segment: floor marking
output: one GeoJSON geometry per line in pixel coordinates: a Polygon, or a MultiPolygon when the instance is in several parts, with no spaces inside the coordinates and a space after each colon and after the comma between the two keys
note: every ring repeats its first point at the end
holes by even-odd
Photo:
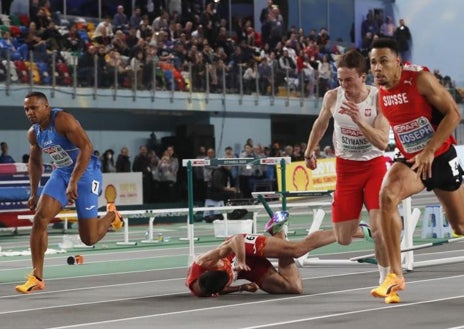
{"type": "MultiPolygon", "coordinates": [[[[48,329],[60,329],[85,327],[104,324],[131,321],[141,319],[153,318],[197,312],[206,311],[210,312],[211,310],[227,308],[261,304],[265,303],[318,297],[365,290],[369,290],[373,287],[363,287],[357,288],[333,291],[315,294],[276,298],[263,300],[203,308],[194,309],[141,316],[124,318],[78,324],[66,326],[54,327],[48,329]]],[[[264,324],[259,326],[245,327],[241,329],[247,329],[262,328],[294,323],[317,320],[327,318],[360,313],[368,312],[390,308],[395,308],[412,306],[449,300],[464,298],[464,295],[410,303],[385,305],[385,306],[347,312],[331,314],[320,316],[288,321],[284,322],[264,324]]],[[[71,307],[120,301],[176,295],[181,295],[189,292],[183,292],[181,293],[174,293],[157,295],[140,297],[123,298],[111,300],[91,302],[62,305],[23,310],[19,310],[0,313],[1,314],[26,312],[49,309],[71,307]]],[[[408,285],[416,283],[421,283],[440,280],[447,280],[457,278],[463,278],[464,274],[446,277],[408,282],[408,285]]]]}
{"type": "MultiPolygon", "coordinates": [[[[417,302],[401,304],[391,304],[380,307],[363,309],[354,311],[338,313],[320,316],[306,318],[295,320],[278,322],[272,323],[256,326],[244,327],[240,329],[249,329],[266,328],[270,327],[286,325],[291,324],[311,321],[329,318],[333,318],[342,316],[362,313],[376,311],[393,308],[399,308],[419,305],[432,303],[451,300],[464,298],[464,294],[459,296],[456,296],[437,299],[417,302]]],[[[61,328],[67,328],[66,326],[61,328]]]]}

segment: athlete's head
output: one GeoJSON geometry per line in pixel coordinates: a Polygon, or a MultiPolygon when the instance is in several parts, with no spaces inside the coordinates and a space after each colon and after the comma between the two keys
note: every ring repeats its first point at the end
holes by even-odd
{"type": "Polygon", "coordinates": [[[48,100],[45,94],[41,92],[35,91],[28,93],[25,97],[25,98],[29,98],[34,97],[42,100],[48,103],[48,100]]]}
{"type": "Polygon", "coordinates": [[[210,296],[218,293],[223,290],[229,280],[229,276],[226,271],[210,270],[212,271],[207,271],[202,274],[198,279],[199,287],[201,291],[204,296],[210,296]]]}
{"type": "Polygon", "coordinates": [[[339,57],[337,61],[337,68],[342,68],[355,69],[356,71],[360,76],[367,73],[367,65],[365,57],[358,51],[356,50],[349,50],[339,57]]]}
{"type": "Polygon", "coordinates": [[[346,94],[356,94],[360,91],[364,84],[366,76],[367,68],[366,58],[362,54],[356,50],[350,50],[340,56],[337,62],[337,73],[338,79],[340,86],[344,89],[346,94]]]}
{"type": "Polygon", "coordinates": [[[383,86],[388,89],[396,85],[401,77],[401,61],[399,54],[398,45],[395,40],[387,38],[378,38],[373,42],[371,51],[369,56],[372,73],[373,73],[377,84],[383,86]]]}
{"type": "Polygon", "coordinates": [[[48,103],[47,97],[43,93],[39,92],[31,92],[26,95],[24,102],[24,109],[27,117],[31,123],[42,123],[48,121],[50,116],[50,109],[48,103]]]}

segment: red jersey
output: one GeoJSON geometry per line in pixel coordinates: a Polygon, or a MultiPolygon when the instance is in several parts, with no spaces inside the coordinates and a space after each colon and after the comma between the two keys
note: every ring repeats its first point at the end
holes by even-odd
{"type": "MultiPolygon", "coordinates": [[[[382,87],[379,88],[379,99],[380,107],[384,115],[389,122],[394,134],[396,145],[405,158],[409,159],[423,150],[434,134],[443,117],[442,113],[433,107],[427,101],[425,97],[420,94],[417,88],[417,77],[420,71],[424,70],[429,71],[426,67],[408,64],[404,66],[399,83],[393,88],[388,90],[382,87]]],[[[439,156],[448,150],[451,144],[457,144],[454,138],[451,134],[442,145],[435,151],[435,156],[439,156]]]]}
{"type": "MultiPolygon", "coordinates": [[[[194,294],[195,294],[191,287],[191,286],[204,272],[212,270],[225,271],[229,274],[229,280],[226,286],[228,286],[234,281],[235,277],[234,272],[232,268],[232,264],[236,255],[232,253],[226,257],[221,259],[224,265],[222,266],[208,267],[208,268],[199,266],[196,262],[193,262],[189,269],[186,281],[186,285],[190,290],[194,294]]],[[[245,252],[246,256],[263,256],[264,249],[267,240],[266,236],[253,234],[243,234],[244,238],[245,248],[245,252]]]]}
{"type": "Polygon", "coordinates": [[[224,265],[220,267],[210,268],[201,267],[195,262],[190,266],[187,277],[186,281],[186,285],[190,290],[192,294],[196,293],[191,289],[191,285],[200,277],[200,275],[207,271],[212,270],[226,271],[229,275],[229,280],[226,286],[230,285],[234,279],[234,274],[232,268],[232,259],[236,256],[232,254],[225,258],[222,259],[224,265]]]}

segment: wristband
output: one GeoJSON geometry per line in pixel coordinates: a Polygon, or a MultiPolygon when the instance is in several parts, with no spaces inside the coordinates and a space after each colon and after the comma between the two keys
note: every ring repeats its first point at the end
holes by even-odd
{"type": "Polygon", "coordinates": [[[315,158],[315,154],[313,152],[309,157],[307,156],[303,157],[307,160],[311,160],[309,159],[315,158]]]}

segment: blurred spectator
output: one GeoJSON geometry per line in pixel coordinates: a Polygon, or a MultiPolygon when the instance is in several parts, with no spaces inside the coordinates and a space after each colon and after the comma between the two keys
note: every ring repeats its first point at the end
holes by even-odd
{"type": "Polygon", "coordinates": [[[283,156],[283,152],[278,141],[274,141],[271,146],[270,152],[269,155],[271,157],[279,157],[283,156]]]}
{"type": "Polygon", "coordinates": [[[326,91],[329,89],[330,85],[330,80],[332,77],[332,69],[330,64],[328,61],[328,57],[327,55],[322,57],[322,61],[318,68],[319,77],[318,79],[318,83],[319,97],[323,97],[326,91]]]}
{"type": "Polygon", "coordinates": [[[251,93],[256,91],[256,80],[258,76],[257,66],[255,62],[251,59],[248,63],[243,75],[243,90],[245,94],[251,94],[251,93]]]}
{"type": "Polygon", "coordinates": [[[113,35],[113,28],[111,24],[110,16],[106,16],[103,21],[100,22],[96,27],[94,32],[93,33],[92,40],[97,43],[103,45],[107,46],[111,44],[111,42],[113,35]]]}
{"type": "Polygon", "coordinates": [[[129,27],[132,27],[136,29],[140,26],[140,24],[142,21],[141,8],[136,6],[129,20],[129,27]]]}
{"type": "Polygon", "coordinates": [[[45,8],[39,8],[37,14],[36,18],[32,21],[35,23],[36,28],[39,33],[42,33],[49,25],[52,20],[51,19],[46,13],[44,9],[45,8]]]}
{"type": "Polygon", "coordinates": [[[114,151],[111,149],[109,149],[105,151],[101,157],[102,167],[102,171],[103,173],[107,173],[116,172],[116,167],[114,163],[114,151]]]}
{"type": "Polygon", "coordinates": [[[77,79],[81,87],[88,87],[93,86],[96,78],[97,80],[97,86],[100,87],[104,86],[103,79],[106,78],[105,72],[106,68],[106,63],[103,57],[98,55],[99,49],[101,47],[90,45],[85,53],[79,58],[77,70],[77,79]],[[97,75],[95,78],[95,65],[97,65],[97,75]]]}
{"type": "Polygon", "coordinates": [[[203,40],[203,57],[205,60],[205,64],[208,65],[210,86],[210,90],[214,93],[217,89],[218,82],[217,79],[217,62],[219,58],[212,48],[207,40],[203,40]]]}
{"type": "Polygon", "coordinates": [[[300,161],[304,161],[304,154],[300,144],[299,143],[295,143],[293,147],[293,151],[291,157],[291,161],[293,162],[300,161]]]}
{"type": "MultiPolygon", "coordinates": [[[[205,207],[212,203],[207,201],[211,200],[215,203],[220,202],[220,205],[224,205],[229,199],[233,199],[237,198],[237,188],[236,190],[234,179],[231,172],[231,166],[222,166],[222,165],[212,170],[212,176],[210,184],[208,186],[206,194],[205,207]]],[[[223,219],[222,215],[218,216],[216,215],[220,214],[216,211],[208,212],[210,211],[204,211],[204,220],[210,223],[217,219],[223,219]]]]}
{"type": "Polygon", "coordinates": [[[323,151],[325,155],[326,158],[333,158],[335,157],[335,153],[334,149],[332,145],[328,145],[324,147],[323,151]]]}
{"type": "MultiPolygon", "coordinates": [[[[238,186],[238,179],[239,167],[237,166],[232,166],[230,170],[234,181],[234,184],[231,186],[238,186]]],[[[237,158],[237,156],[235,155],[231,146],[226,146],[224,152],[224,158],[237,158]]]]}
{"type": "MultiPolygon", "coordinates": [[[[129,56],[132,57],[136,51],[134,48],[139,48],[141,43],[139,37],[137,37],[137,29],[134,27],[130,27],[129,30],[128,34],[126,35],[125,40],[126,44],[129,49],[129,56]]],[[[143,42],[142,45],[145,45],[145,42],[143,42]]]]}
{"type": "Polygon", "coordinates": [[[1,152],[0,159],[0,163],[15,163],[14,159],[8,154],[8,152],[9,148],[7,143],[5,142],[1,142],[0,144],[1,152]]]}
{"type": "Polygon", "coordinates": [[[130,50],[128,45],[126,41],[126,36],[122,30],[118,29],[115,33],[115,37],[113,39],[111,44],[114,50],[116,51],[121,55],[127,57],[129,56],[130,50]]]}
{"type": "Polygon", "coordinates": [[[283,49],[283,56],[280,57],[279,61],[280,69],[283,70],[284,74],[289,77],[294,78],[297,76],[296,63],[294,58],[289,55],[289,50],[286,46],[283,49]]]}
{"type": "Polygon", "coordinates": [[[317,145],[314,151],[315,157],[318,159],[322,158],[326,158],[326,156],[324,152],[321,152],[321,149],[319,145],[317,145]]]}
{"type": "Polygon", "coordinates": [[[126,63],[121,56],[119,52],[111,48],[108,53],[105,57],[106,65],[106,80],[111,82],[114,87],[116,87],[115,82],[115,78],[117,82],[117,86],[125,86],[127,75],[126,63]]]}
{"type": "Polygon", "coordinates": [[[2,33],[2,37],[0,40],[0,54],[2,58],[6,58],[6,50],[10,51],[10,54],[16,52],[17,50],[17,39],[12,37],[10,32],[11,31],[7,30],[2,33]]]}
{"type": "Polygon", "coordinates": [[[373,11],[369,11],[366,16],[365,20],[361,23],[361,36],[365,36],[368,32],[372,33],[372,35],[380,33],[379,32],[379,26],[372,12],[373,11]]]}
{"type": "Polygon", "coordinates": [[[137,38],[143,39],[148,42],[151,38],[153,33],[153,30],[151,24],[149,23],[149,19],[147,15],[142,16],[142,20],[141,24],[137,27],[137,30],[136,34],[137,38]]]}
{"type": "MultiPolygon", "coordinates": [[[[204,201],[206,197],[206,192],[207,186],[204,179],[204,172],[203,167],[199,166],[195,166],[194,168],[193,166],[194,189],[195,189],[194,194],[195,200],[199,201],[204,202],[204,201]]],[[[201,145],[198,150],[198,152],[195,157],[197,159],[205,159],[206,157],[206,147],[203,145],[201,145]]]]}
{"type": "Polygon", "coordinates": [[[68,32],[64,34],[63,39],[64,37],[64,50],[70,51],[73,52],[82,52],[84,49],[85,44],[83,40],[81,38],[77,30],[76,24],[72,24],[69,28],[68,32]]]}
{"type": "Polygon", "coordinates": [[[291,157],[293,153],[293,146],[289,144],[288,144],[284,147],[283,154],[283,155],[287,157],[291,157]]]}
{"type": "Polygon", "coordinates": [[[49,24],[44,30],[41,34],[41,39],[46,40],[47,50],[54,51],[58,51],[58,52],[64,49],[65,40],[64,40],[63,36],[58,30],[56,26],[54,21],[50,21],[49,24]]]}
{"type": "Polygon", "coordinates": [[[167,202],[175,200],[177,195],[176,190],[177,177],[178,167],[178,160],[174,157],[173,152],[173,147],[171,146],[166,149],[166,150],[160,160],[158,166],[158,174],[159,188],[160,194],[158,199],[163,202],[167,202]]]}
{"type": "MultiPolygon", "coordinates": [[[[47,46],[46,41],[41,38],[38,31],[35,22],[30,22],[29,28],[24,39],[24,41],[27,46],[28,51],[33,51],[35,61],[47,61],[48,57],[46,50],[47,46]]],[[[24,59],[28,58],[28,56],[23,56],[24,59]]]]}
{"type": "Polygon", "coordinates": [[[192,69],[191,67],[192,77],[191,81],[192,83],[192,91],[197,92],[201,92],[205,91],[206,85],[206,64],[204,60],[203,54],[201,52],[197,52],[192,63],[192,69]]]}
{"type": "Polygon", "coordinates": [[[117,11],[114,15],[112,21],[113,29],[116,30],[122,30],[126,34],[129,28],[129,20],[124,12],[124,6],[118,4],[117,11]]]}
{"type": "Polygon", "coordinates": [[[384,21],[380,27],[379,34],[382,37],[393,37],[395,32],[396,27],[391,16],[386,16],[384,21]]]}
{"type": "Polygon", "coordinates": [[[273,79],[272,74],[272,69],[268,62],[267,57],[263,57],[260,62],[258,66],[259,87],[259,91],[261,95],[271,95],[270,91],[268,92],[272,83],[273,79]]]}
{"type": "Polygon", "coordinates": [[[142,172],[143,198],[143,203],[150,203],[153,197],[152,195],[153,189],[153,175],[151,165],[151,160],[148,155],[148,147],[142,144],[139,148],[139,154],[135,156],[132,166],[132,172],[142,172]]]}
{"type": "Polygon", "coordinates": [[[142,49],[140,49],[135,55],[135,56],[131,58],[128,73],[131,77],[131,82],[133,87],[136,87],[135,86],[140,90],[145,89],[142,78],[143,78],[143,71],[144,53],[142,49]]]}
{"type": "Polygon", "coordinates": [[[410,49],[412,37],[409,29],[405,24],[404,18],[399,20],[399,25],[396,29],[394,34],[394,38],[396,39],[400,53],[401,58],[403,62],[405,61],[409,61],[410,59],[410,49]]]}
{"type": "MultiPolygon", "coordinates": [[[[239,166],[239,186],[240,192],[244,198],[252,198],[251,189],[251,178],[253,174],[253,165],[248,165],[244,166],[239,166]]],[[[252,145],[246,144],[243,151],[239,157],[242,158],[255,158],[255,154],[254,154],[252,145]]]]}
{"type": "Polygon", "coordinates": [[[262,25],[265,24],[268,19],[270,14],[272,11],[273,4],[273,0],[267,0],[267,5],[261,10],[260,17],[260,21],[262,25]]]}
{"type": "Polygon", "coordinates": [[[116,161],[116,172],[131,172],[131,163],[129,155],[129,149],[125,146],[123,147],[122,147],[116,161]]]}
{"type": "Polygon", "coordinates": [[[285,31],[283,19],[278,6],[273,5],[271,10],[268,16],[268,19],[265,25],[270,25],[265,28],[266,31],[262,31],[261,35],[263,36],[268,30],[268,39],[267,41],[272,49],[282,40],[285,35],[285,31]]]}
{"type": "Polygon", "coordinates": [[[323,28],[321,28],[317,37],[316,43],[317,43],[319,50],[320,53],[330,54],[330,49],[328,48],[328,44],[330,40],[330,37],[327,29],[323,28]]]}
{"type": "Polygon", "coordinates": [[[162,10],[161,14],[153,20],[152,25],[152,27],[153,31],[158,32],[162,30],[166,30],[168,28],[168,24],[169,14],[166,10],[162,10]]]}
{"type": "Polygon", "coordinates": [[[204,29],[204,37],[208,40],[209,44],[214,44],[218,29],[219,25],[219,17],[216,12],[214,8],[214,3],[210,2],[210,3],[206,4],[205,10],[203,12],[200,19],[200,22],[204,29]]]}
{"type": "MultiPolygon", "coordinates": [[[[203,169],[203,173],[204,183],[207,188],[211,183],[212,173],[215,167],[211,166],[204,166],[203,169]]],[[[216,153],[214,148],[211,147],[207,149],[206,154],[206,159],[212,159],[216,157],[216,153]]]]}

